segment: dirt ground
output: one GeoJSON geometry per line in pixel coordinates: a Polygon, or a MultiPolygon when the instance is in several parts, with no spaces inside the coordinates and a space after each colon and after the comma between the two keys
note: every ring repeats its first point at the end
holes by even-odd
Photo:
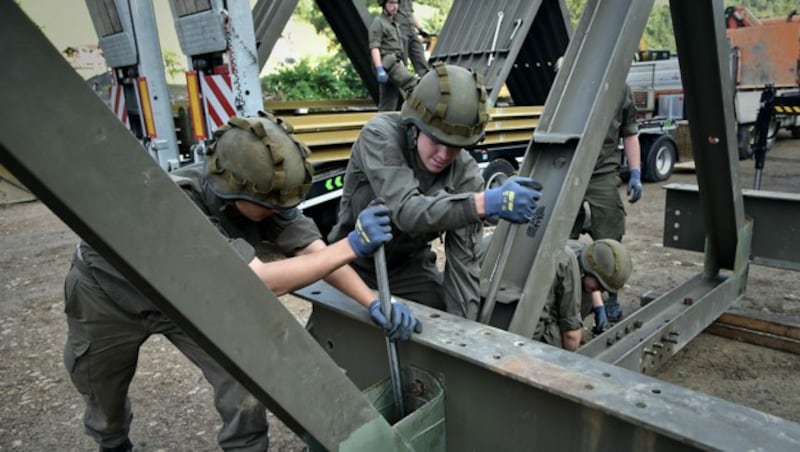
{"type": "MultiPolygon", "coordinates": [[[[82,431],[82,401],[71,384],[61,361],[67,325],[63,314],[62,286],[77,237],[39,201],[0,207],[0,409],[0,451],[95,450],[96,446],[82,431]]],[[[211,389],[198,370],[162,337],[153,337],[142,348],[138,370],[130,391],[135,417],[131,434],[137,451],[216,451],[215,434],[220,425],[213,407],[211,389]]],[[[800,414],[800,357],[702,333],[660,371],[659,378],[798,422],[800,414]]],[[[627,244],[633,254],[635,272],[621,297],[627,313],[639,306],[638,296],[648,290],[663,292],[682,283],[702,269],[703,255],[664,248],[661,243],[665,191],[660,184],[646,184],[643,201],[629,207],[627,244]]],[[[797,273],[753,265],[746,294],[738,305],[800,317],[800,284],[797,273]]],[[[768,156],[762,189],[800,193],[800,140],[782,138],[768,156]]],[[[272,451],[302,451],[303,443],[272,416],[272,451]]],[[[311,311],[308,304],[288,295],[281,299],[302,323],[311,311]]],[[[752,160],[740,163],[742,186],[752,186],[752,160]]],[[[696,183],[693,173],[676,173],[669,182],[696,183]]]]}

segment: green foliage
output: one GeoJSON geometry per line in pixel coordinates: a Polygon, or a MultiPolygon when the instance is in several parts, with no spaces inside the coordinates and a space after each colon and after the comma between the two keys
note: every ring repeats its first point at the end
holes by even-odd
{"type": "Polygon", "coordinates": [[[178,54],[176,52],[167,50],[163,52],[163,61],[165,70],[170,77],[175,77],[183,73],[186,69],[185,63],[182,57],[178,54]]]}
{"type": "Polygon", "coordinates": [[[368,95],[361,80],[353,69],[349,60],[332,56],[322,60],[317,65],[312,65],[308,59],[304,58],[292,66],[280,69],[276,74],[271,74],[261,79],[265,93],[270,99],[288,101],[311,100],[346,99],[364,98],[368,95]]]}

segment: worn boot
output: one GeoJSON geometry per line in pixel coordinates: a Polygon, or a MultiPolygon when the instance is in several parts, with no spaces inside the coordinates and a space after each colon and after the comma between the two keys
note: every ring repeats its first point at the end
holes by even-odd
{"type": "Polygon", "coordinates": [[[604,305],[606,310],[607,318],[610,323],[617,323],[622,319],[623,315],[623,311],[621,306],[618,301],[617,294],[615,293],[610,293],[608,299],[604,301],[604,305]]]}
{"type": "Polygon", "coordinates": [[[133,449],[133,445],[128,438],[123,443],[117,446],[113,447],[99,447],[100,452],[131,452],[133,449]]]}

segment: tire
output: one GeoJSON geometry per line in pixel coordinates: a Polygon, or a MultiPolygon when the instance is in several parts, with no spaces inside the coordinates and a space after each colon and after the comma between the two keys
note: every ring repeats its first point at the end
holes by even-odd
{"type": "Polygon", "coordinates": [[[482,174],[486,188],[494,188],[501,185],[516,172],[515,166],[510,162],[502,158],[498,158],[491,161],[487,167],[484,170],[482,174]]]}
{"type": "Polygon", "coordinates": [[[790,130],[792,138],[796,138],[794,139],[800,138],[800,126],[792,126],[790,130]]]}
{"type": "Polygon", "coordinates": [[[674,140],[668,135],[659,135],[661,136],[647,137],[639,142],[650,144],[643,152],[643,163],[642,180],[649,182],[660,182],[669,179],[674,169],[674,166],[677,160],[677,146],[674,140]]]}
{"type": "Polygon", "coordinates": [[[739,124],[737,128],[737,142],[740,160],[744,160],[751,159],[753,155],[753,132],[754,124],[739,124]]]}

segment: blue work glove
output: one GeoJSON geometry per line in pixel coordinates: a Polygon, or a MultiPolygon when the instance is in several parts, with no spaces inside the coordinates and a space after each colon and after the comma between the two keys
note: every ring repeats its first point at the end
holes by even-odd
{"type": "Polygon", "coordinates": [[[377,66],[376,69],[377,81],[381,84],[387,84],[389,81],[389,76],[388,74],[383,67],[384,66],[377,66]]]}
{"type": "Polygon", "coordinates": [[[608,325],[608,319],[606,313],[605,306],[598,306],[592,308],[595,318],[595,326],[592,331],[594,334],[599,335],[607,329],[608,325]]]}
{"type": "Polygon", "coordinates": [[[390,341],[407,340],[411,337],[412,332],[418,333],[422,332],[422,323],[414,317],[407,305],[392,299],[391,321],[387,319],[382,310],[379,300],[374,300],[369,306],[370,316],[374,323],[385,330],[386,334],[390,341]]]}
{"type": "Polygon", "coordinates": [[[390,214],[390,210],[384,203],[375,203],[364,209],[358,216],[354,230],[349,233],[348,238],[350,245],[357,257],[362,258],[372,255],[380,246],[390,241],[392,238],[390,214]]]}
{"type": "Polygon", "coordinates": [[[635,203],[641,198],[643,191],[643,187],[641,183],[641,169],[630,169],[630,177],[628,182],[627,193],[629,196],[629,203],[635,203]]]}
{"type": "Polygon", "coordinates": [[[499,187],[485,190],[484,197],[485,216],[492,216],[497,215],[501,218],[514,223],[526,223],[532,216],[537,206],[537,202],[541,196],[540,190],[542,186],[539,182],[527,177],[516,177],[510,179],[499,187]]]}

